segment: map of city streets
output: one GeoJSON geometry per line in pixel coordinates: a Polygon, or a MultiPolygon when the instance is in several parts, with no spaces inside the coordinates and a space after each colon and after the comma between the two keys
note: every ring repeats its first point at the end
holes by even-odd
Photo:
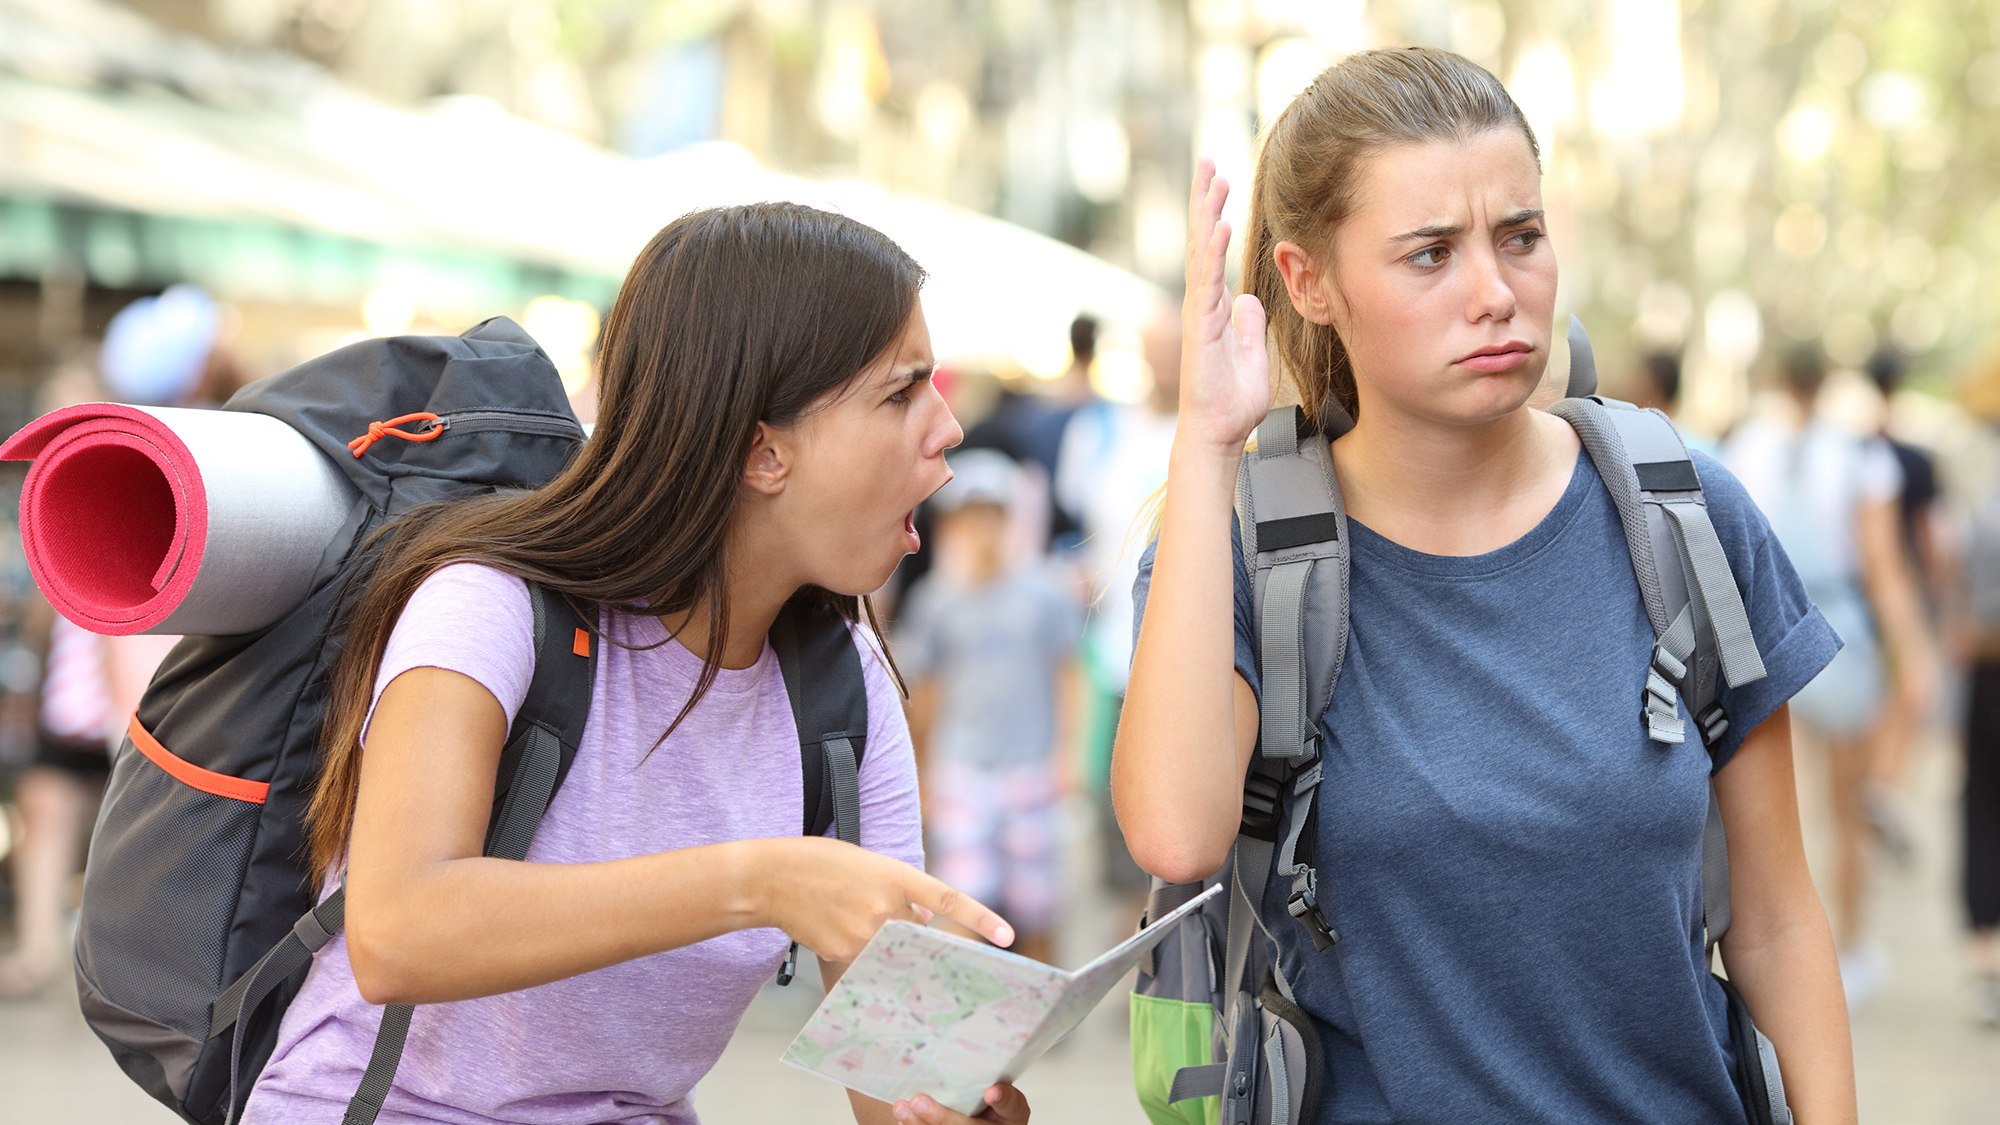
{"type": "Polygon", "coordinates": [[[922,1093],[966,1115],[979,1110],[986,1087],[1015,1078],[1072,1029],[1176,923],[1221,888],[1213,888],[1073,973],[963,938],[897,920],[884,925],[845,972],[784,1055],[785,1062],[833,1080],[866,1095],[890,1103],[922,1093]]]}

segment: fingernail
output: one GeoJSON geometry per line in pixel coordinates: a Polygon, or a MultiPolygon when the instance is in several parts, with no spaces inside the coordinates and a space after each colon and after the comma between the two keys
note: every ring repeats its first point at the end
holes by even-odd
{"type": "Polygon", "coordinates": [[[892,1113],[895,1118],[899,1120],[908,1120],[910,1111],[906,1103],[899,1101],[892,1106],[892,1113]]]}
{"type": "Polygon", "coordinates": [[[995,930],[996,943],[1002,946],[1009,946],[1015,941],[1015,934],[1010,926],[1002,924],[995,930]]]}

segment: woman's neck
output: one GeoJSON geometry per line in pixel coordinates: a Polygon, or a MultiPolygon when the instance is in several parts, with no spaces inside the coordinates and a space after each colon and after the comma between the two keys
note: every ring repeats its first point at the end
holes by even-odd
{"type": "Polygon", "coordinates": [[[1566,422],[1527,406],[1484,424],[1458,425],[1413,418],[1380,407],[1362,410],[1355,428],[1332,445],[1335,467],[1349,516],[1394,542],[1427,554],[1458,556],[1484,554],[1504,546],[1532,529],[1554,506],[1567,487],[1581,443],[1566,422]]]}
{"type": "MultiPolygon", "coordinates": [[[[721,667],[735,671],[753,666],[761,658],[766,636],[783,606],[801,585],[766,569],[740,567],[734,560],[757,557],[753,551],[737,549],[733,542],[725,579],[725,599],[730,611],[722,653],[721,667]]],[[[661,615],[659,619],[681,645],[699,658],[706,655],[710,641],[710,610],[705,602],[677,614],[661,615]]]]}

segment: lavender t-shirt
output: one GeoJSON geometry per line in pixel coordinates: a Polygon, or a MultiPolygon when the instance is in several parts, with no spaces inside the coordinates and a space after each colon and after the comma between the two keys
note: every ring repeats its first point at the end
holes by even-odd
{"type": "MultiPolygon", "coordinates": [[[[717,1060],[756,991],[778,968],[789,941],[776,928],[740,931],[538,987],[478,999],[419,1006],[380,1123],[580,1125],[695,1122],[692,1088],[717,1060]]],[[[701,661],[677,642],[643,650],[667,637],[658,619],[606,612],[590,716],[572,769],[541,824],[526,860],[543,863],[592,863],[733,840],[797,835],[802,825],[802,784],[797,735],[777,659],[768,645],[754,667],[720,671],[704,700],[664,744],[652,749],[695,685],[701,661]]],[[[512,721],[532,678],[532,613],[524,582],[483,566],[457,563],[434,574],[414,593],[387,645],[375,693],[407,669],[430,666],[464,673],[490,690],[512,721]]],[[[363,1073],[384,1011],[359,996],[341,936],[320,951],[306,982],[282,1022],[277,1044],[247,1107],[245,1124],[338,1122],[363,1073]]],[[[899,698],[879,656],[859,636],[868,690],[869,728],[860,779],[862,845],[916,866],[922,865],[918,793],[910,740],[899,698]]]]}

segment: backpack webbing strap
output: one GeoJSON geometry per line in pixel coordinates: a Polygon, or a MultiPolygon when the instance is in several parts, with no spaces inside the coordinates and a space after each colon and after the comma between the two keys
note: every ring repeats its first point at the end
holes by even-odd
{"type": "Polygon", "coordinates": [[[1318,719],[1328,704],[1345,655],[1345,628],[1330,630],[1330,644],[1311,649],[1305,643],[1307,620],[1347,621],[1348,555],[1346,522],[1326,438],[1310,429],[1299,407],[1282,407],[1269,412],[1257,429],[1257,449],[1243,454],[1238,475],[1236,514],[1259,615],[1260,659],[1260,757],[1288,760],[1302,769],[1318,754],[1318,719]]]}
{"type": "Polygon", "coordinates": [[[1731,919],[1729,870],[1726,834],[1720,812],[1713,778],[1709,783],[1709,800],[1702,845],[1702,890],[1705,931],[1704,952],[1710,953],[1730,927],[1731,919]]]}
{"type": "MultiPolygon", "coordinates": [[[[847,621],[833,606],[814,596],[800,596],[785,604],[768,635],[779,662],[800,740],[804,835],[820,836],[832,827],[838,840],[859,845],[859,804],[858,771],[864,752],[868,719],[866,683],[860,657],[847,621]]],[[[795,977],[799,945],[792,941],[776,978],[779,985],[788,985],[795,977]]]]}
{"type": "Polygon", "coordinates": [[[282,982],[310,963],[314,954],[332,939],[344,924],[344,886],[297,919],[292,931],[219,995],[212,1005],[210,1039],[236,1028],[231,1040],[229,1102],[225,1112],[225,1122],[233,1122],[248,1096],[237,1097],[244,1034],[242,1015],[245,1011],[254,1013],[282,982]]]}
{"type": "Polygon", "coordinates": [[[1689,589],[1692,604],[1698,615],[1706,617],[1714,636],[1721,672],[1732,688],[1765,678],[1766,672],[1747,619],[1747,612],[1704,504],[1689,502],[1662,503],[1661,508],[1674,526],[1683,573],[1690,576],[1689,589]]]}
{"type": "Polygon", "coordinates": [[[1168,1101],[1169,1105],[1185,1100],[1219,1096],[1223,1090],[1228,1066],[1224,1063],[1212,1063],[1203,1065],[1184,1067],[1177,1070],[1169,1090],[1168,1101]]]}
{"type": "Polygon", "coordinates": [[[397,1004],[386,1006],[366,1071],[342,1118],[342,1125],[374,1125],[393,1083],[393,1078],[405,1046],[414,1009],[412,1005],[397,1004]]]}

